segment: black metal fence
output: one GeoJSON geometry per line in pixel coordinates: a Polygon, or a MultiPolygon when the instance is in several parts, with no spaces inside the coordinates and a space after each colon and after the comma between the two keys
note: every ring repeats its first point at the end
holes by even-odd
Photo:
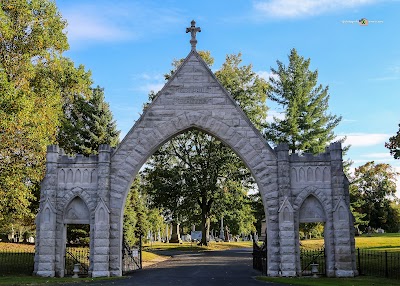
{"type": "Polygon", "coordinates": [[[383,277],[395,279],[400,279],[400,252],[377,251],[371,250],[364,250],[358,248],[356,253],[357,255],[357,268],[360,275],[366,275],[383,277]]]}
{"type": "Polygon", "coordinates": [[[65,276],[69,276],[74,274],[73,272],[74,266],[75,264],[79,264],[79,270],[80,270],[78,274],[80,276],[87,276],[89,271],[89,261],[90,251],[88,247],[78,247],[74,246],[68,247],[67,245],[65,255],[65,276]]]}
{"type": "MultiPolygon", "coordinates": [[[[372,250],[356,249],[356,257],[357,269],[360,275],[383,277],[394,279],[400,279],[400,252],[393,252],[372,250]]],[[[318,264],[318,275],[326,275],[326,257],[324,249],[320,249],[309,250],[301,249],[300,254],[301,268],[302,272],[301,275],[312,275],[311,268],[312,270],[312,264],[318,264]]],[[[253,268],[259,270],[264,275],[266,275],[267,270],[266,253],[268,251],[254,243],[253,248],[253,268]]]]}
{"type": "Polygon", "coordinates": [[[123,275],[127,274],[135,270],[141,269],[142,267],[142,238],[140,237],[138,246],[133,247],[129,247],[124,241],[124,244],[122,252],[122,268],[123,275]]]}
{"type": "Polygon", "coordinates": [[[26,250],[21,251],[11,250],[0,250],[0,275],[32,275],[34,268],[34,253],[26,250]]]}
{"type": "Polygon", "coordinates": [[[314,274],[321,275],[325,275],[326,273],[325,258],[325,251],[324,247],[319,249],[315,249],[309,250],[301,249],[300,254],[301,274],[302,276],[313,275],[312,270],[312,265],[318,264],[318,272],[314,274]]]}
{"type": "Polygon", "coordinates": [[[253,254],[252,252],[253,258],[253,269],[255,269],[261,271],[262,275],[267,275],[267,258],[266,260],[267,254],[267,250],[264,243],[262,246],[260,246],[255,242],[253,242],[253,254]]]}

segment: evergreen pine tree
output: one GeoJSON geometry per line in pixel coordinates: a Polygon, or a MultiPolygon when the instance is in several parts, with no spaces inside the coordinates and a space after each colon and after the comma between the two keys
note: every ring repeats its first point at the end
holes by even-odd
{"type": "Polygon", "coordinates": [[[288,143],[292,153],[299,152],[319,153],[324,152],[326,145],[335,138],[333,130],[341,121],[341,117],[327,113],[329,97],[328,90],[328,86],[317,85],[318,71],[309,71],[310,59],[305,60],[304,58],[298,55],[296,50],[292,48],[289,58],[289,65],[286,67],[282,62],[277,61],[278,69],[271,68],[273,76],[270,77],[271,87],[268,91],[268,97],[279,105],[284,110],[285,114],[284,119],[274,118],[273,122],[267,124],[264,137],[276,144],[283,143],[288,143]]]}
{"type": "Polygon", "coordinates": [[[119,141],[119,135],[120,131],[117,130],[115,120],[113,120],[113,116],[108,104],[104,99],[104,89],[99,87],[92,88],[92,95],[88,100],[81,96],[76,96],[75,101],[64,110],[64,116],[58,136],[59,145],[68,153],[78,153],[86,155],[97,154],[99,145],[104,144],[108,144],[113,147],[117,145],[119,141]]]}

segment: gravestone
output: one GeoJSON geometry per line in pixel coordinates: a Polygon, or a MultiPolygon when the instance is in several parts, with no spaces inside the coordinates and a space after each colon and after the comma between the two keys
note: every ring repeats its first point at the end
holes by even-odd
{"type": "Polygon", "coordinates": [[[169,241],[171,243],[180,243],[182,242],[180,234],[180,227],[179,223],[173,222],[172,225],[172,232],[171,237],[169,241]]]}

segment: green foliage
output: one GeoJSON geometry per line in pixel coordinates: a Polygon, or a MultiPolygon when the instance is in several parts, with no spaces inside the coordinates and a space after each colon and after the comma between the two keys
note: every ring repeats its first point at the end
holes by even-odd
{"type": "Polygon", "coordinates": [[[248,197],[250,201],[252,211],[256,221],[254,224],[256,229],[256,231],[259,235],[263,235],[263,233],[261,233],[261,226],[262,220],[266,219],[265,218],[265,214],[264,207],[261,196],[260,192],[257,192],[253,194],[249,194],[248,197]]]}
{"type": "Polygon", "coordinates": [[[227,211],[224,217],[224,224],[229,226],[229,230],[230,234],[235,235],[248,235],[256,232],[255,224],[257,220],[254,216],[248,196],[241,196],[239,200],[237,200],[235,204],[233,204],[231,210],[227,211]]]}
{"type": "Polygon", "coordinates": [[[367,218],[367,213],[363,213],[363,209],[362,208],[365,203],[365,201],[363,197],[359,195],[359,191],[357,185],[352,183],[349,187],[350,201],[350,209],[354,217],[354,226],[359,229],[364,229],[369,224],[369,220],[367,218]]]}
{"type": "Polygon", "coordinates": [[[89,245],[90,237],[90,225],[88,224],[82,224],[84,225],[79,224],[73,225],[68,225],[67,230],[67,243],[72,245],[83,246],[87,246],[89,245]]]}
{"type": "Polygon", "coordinates": [[[315,223],[301,223],[299,224],[299,228],[300,238],[302,239],[321,238],[323,237],[324,231],[324,224],[319,222],[315,223]]]}
{"type": "Polygon", "coordinates": [[[91,89],[92,93],[88,100],[83,96],[79,94],[74,95],[74,101],[64,105],[64,115],[61,121],[61,127],[58,134],[58,141],[60,146],[68,153],[76,153],[83,154],[87,156],[91,154],[97,154],[99,145],[104,144],[108,144],[114,147],[118,144],[120,131],[118,131],[109,106],[104,100],[104,90],[99,87],[91,89]]]}
{"type": "Polygon", "coordinates": [[[36,196],[38,185],[44,174],[44,166],[46,150],[46,146],[55,142],[56,135],[63,98],[62,88],[56,78],[63,70],[61,53],[68,48],[66,36],[63,31],[67,25],[58,12],[54,3],[46,0],[34,0],[30,1],[20,0],[6,1],[0,1],[0,141],[0,224],[12,224],[27,225],[32,224],[36,205],[31,203],[37,200],[36,196]]]}
{"type": "Polygon", "coordinates": [[[400,157],[400,123],[399,125],[399,129],[395,135],[389,138],[389,142],[386,142],[384,146],[390,150],[390,154],[396,159],[399,159],[400,157]]]}
{"type": "Polygon", "coordinates": [[[265,123],[267,108],[266,104],[267,94],[269,87],[268,83],[254,72],[252,65],[241,65],[242,60],[241,57],[241,53],[237,54],[227,55],[225,61],[220,69],[215,74],[217,78],[223,86],[232,96],[245,113],[252,123],[261,131],[265,123]]]}
{"type": "Polygon", "coordinates": [[[273,122],[266,125],[265,137],[270,141],[276,144],[284,142],[289,144],[289,147],[292,153],[299,152],[307,152],[315,154],[324,152],[326,145],[335,138],[333,130],[340,122],[342,118],[327,113],[329,100],[328,87],[323,88],[321,84],[317,86],[318,71],[309,71],[310,59],[305,60],[304,58],[298,55],[296,50],[292,48],[289,58],[289,65],[286,67],[282,62],[277,61],[278,69],[271,68],[273,76],[270,77],[271,87],[267,94],[270,99],[278,104],[283,110],[285,114],[284,119],[274,118],[273,122]]]}
{"type": "Polygon", "coordinates": [[[126,200],[124,212],[123,233],[124,240],[130,247],[137,245],[140,236],[144,237],[147,236],[148,232],[157,233],[164,228],[164,218],[162,217],[160,209],[156,208],[150,208],[147,204],[147,195],[143,192],[140,191],[142,188],[139,177],[136,178],[131,187],[126,200]]]}
{"type": "Polygon", "coordinates": [[[369,222],[369,226],[373,228],[382,228],[388,231],[398,231],[400,223],[399,210],[398,206],[396,204],[398,200],[395,195],[396,191],[396,177],[398,173],[394,171],[389,164],[376,164],[372,161],[371,161],[355,169],[354,177],[350,188],[351,192],[352,205],[356,212],[366,215],[362,219],[369,222]]]}

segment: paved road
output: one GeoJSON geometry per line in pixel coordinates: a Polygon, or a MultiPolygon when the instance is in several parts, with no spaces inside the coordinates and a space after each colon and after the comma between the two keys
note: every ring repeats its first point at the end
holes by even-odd
{"type": "Polygon", "coordinates": [[[237,249],[222,251],[198,252],[182,252],[170,253],[173,257],[170,259],[137,271],[125,279],[92,283],[84,285],[100,285],[143,286],[165,286],[169,285],[180,286],[227,286],[231,285],[240,286],[263,286],[279,285],[275,284],[257,281],[253,278],[261,273],[252,269],[252,257],[251,255],[252,249],[246,249],[237,249]]]}

